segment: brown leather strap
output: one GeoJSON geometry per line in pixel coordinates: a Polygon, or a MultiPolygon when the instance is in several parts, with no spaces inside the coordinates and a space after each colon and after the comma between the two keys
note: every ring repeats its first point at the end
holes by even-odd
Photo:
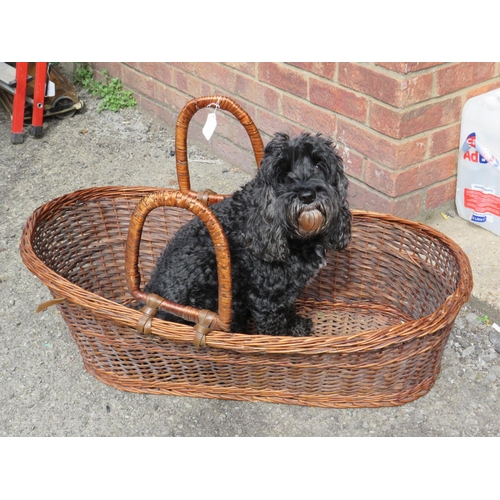
{"type": "Polygon", "coordinates": [[[143,312],[143,316],[139,320],[136,328],[139,333],[151,334],[152,320],[156,315],[158,311],[159,306],[164,299],[156,294],[149,294],[146,299],[146,305],[140,310],[143,312]]]}
{"type": "Polygon", "coordinates": [[[206,189],[199,192],[197,198],[206,208],[208,206],[209,198],[210,195],[216,195],[217,193],[210,189],[206,189]]]}
{"type": "Polygon", "coordinates": [[[209,310],[201,310],[199,316],[198,323],[194,327],[195,332],[195,336],[193,340],[194,346],[200,348],[206,346],[206,335],[212,331],[211,325],[216,315],[215,313],[209,310]]]}
{"type": "Polygon", "coordinates": [[[66,301],[66,298],[54,298],[53,300],[47,301],[39,305],[36,310],[36,314],[54,305],[60,304],[66,301]]]}

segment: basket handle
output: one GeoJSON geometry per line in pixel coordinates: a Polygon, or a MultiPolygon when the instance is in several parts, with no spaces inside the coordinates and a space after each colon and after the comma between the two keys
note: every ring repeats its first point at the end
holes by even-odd
{"type": "Polygon", "coordinates": [[[232,292],[230,255],[228,243],[222,227],[212,211],[189,194],[174,190],[166,190],[151,193],[143,198],[136,207],[132,215],[126,244],[125,263],[125,269],[127,284],[132,295],[137,299],[145,302],[154,309],[161,309],[196,324],[195,329],[198,333],[195,339],[195,345],[199,345],[196,339],[204,346],[204,335],[214,329],[228,331],[231,325],[232,315],[232,292]],[[162,206],[172,206],[189,210],[200,218],[206,226],[214,245],[217,265],[218,281],[218,298],[219,310],[218,314],[205,310],[201,310],[188,306],[180,305],[153,294],[148,294],[140,290],[140,275],[138,265],[139,250],[143,227],[147,216],[152,210],[162,206]]]}
{"type": "MultiPolygon", "coordinates": [[[[245,128],[250,139],[254,153],[257,165],[259,167],[264,154],[263,149],[264,149],[262,139],[257,128],[248,114],[244,109],[230,98],[225,96],[214,95],[212,96],[205,96],[192,99],[182,109],[178,117],[176,127],[175,142],[176,165],[179,188],[182,192],[195,193],[191,191],[187,154],[187,136],[189,123],[191,119],[198,110],[214,105],[233,114],[245,128]]],[[[224,196],[215,194],[210,196],[209,201],[211,203],[221,200],[224,196]]]]}

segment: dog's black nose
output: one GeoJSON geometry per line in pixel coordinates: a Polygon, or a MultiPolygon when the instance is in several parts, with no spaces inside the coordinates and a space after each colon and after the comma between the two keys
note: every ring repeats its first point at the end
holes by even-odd
{"type": "Polygon", "coordinates": [[[316,196],[314,191],[309,189],[305,189],[301,191],[300,191],[298,195],[299,200],[303,203],[305,204],[309,204],[315,200],[316,196]]]}

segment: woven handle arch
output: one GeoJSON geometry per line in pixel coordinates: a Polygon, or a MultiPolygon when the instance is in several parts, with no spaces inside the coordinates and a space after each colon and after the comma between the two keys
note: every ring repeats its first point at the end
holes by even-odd
{"type": "Polygon", "coordinates": [[[201,219],[207,228],[214,245],[217,265],[218,281],[218,300],[219,312],[209,315],[210,321],[206,325],[208,311],[204,311],[188,306],[180,305],[162,298],[158,308],[176,315],[188,321],[214,329],[229,331],[232,318],[232,290],[230,252],[226,237],[221,225],[210,209],[206,208],[202,202],[193,198],[190,194],[174,190],[166,190],[152,193],[142,199],[136,207],[132,215],[126,244],[125,263],[125,269],[127,284],[130,291],[137,300],[146,302],[151,295],[140,290],[141,280],[138,265],[139,250],[143,227],[147,217],[153,209],[164,206],[179,207],[190,211],[201,219]]]}
{"type": "MultiPolygon", "coordinates": [[[[175,140],[176,165],[179,188],[182,192],[188,192],[192,194],[197,194],[191,190],[187,153],[187,138],[189,123],[196,112],[204,108],[211,106],[230,112],[245,127],[251,143],[258,169],[264,154],[264,148],[261,136],[257,128],[248,114],[245,110],[229,97],[217,95],[194,98],[185,105],[178,116],[176,127],[175,140]]],[[[224,195],[211,194],[207,202],[212,203],[219,201],[225,197],[224,195]]]]}

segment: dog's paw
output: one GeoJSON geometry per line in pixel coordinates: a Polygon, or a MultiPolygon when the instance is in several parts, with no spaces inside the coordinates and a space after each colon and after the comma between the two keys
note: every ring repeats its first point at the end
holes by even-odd
{"type": "Polygon", "coordinates": [[[294,319],[290,329],[290,334],[295,337],[300,337],[309,336],[314,333],[314,329],[313,324],[311,319],[298,316],[297,315],[294,319]]]}

